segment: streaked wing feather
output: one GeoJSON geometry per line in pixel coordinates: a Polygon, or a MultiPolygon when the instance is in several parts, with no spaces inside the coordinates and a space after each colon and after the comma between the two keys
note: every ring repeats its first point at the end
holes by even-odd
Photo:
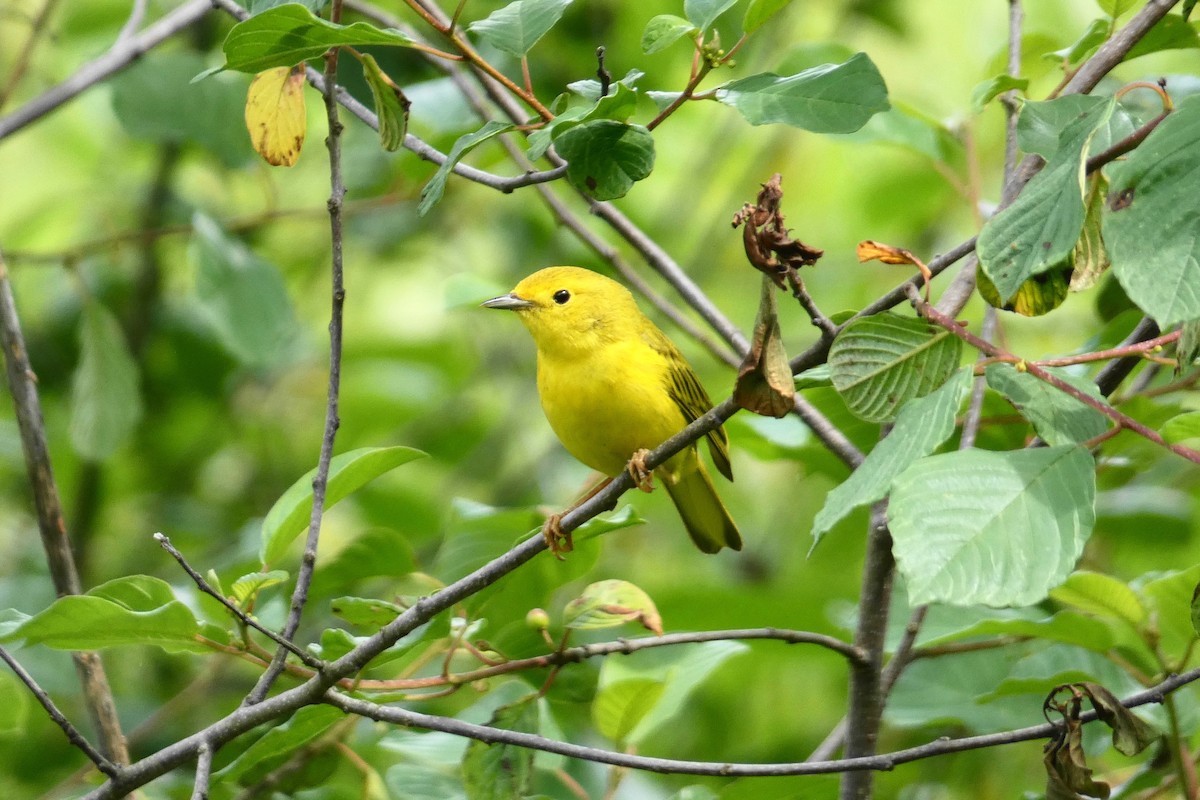
{"type": "MultiPolygon", "coordinates": [[[[666,390],[689,424],[712,408],[713,404],[695,373],[675,346],[661,331],[654,329],[651,335],[646,337],[651,347],[664,356],[669,364],[666,390]]],[[[726,479],[733,480],[728,450],[728,437],[723,427],[719,426],[706,435],[713,463],[726,479]]]]}

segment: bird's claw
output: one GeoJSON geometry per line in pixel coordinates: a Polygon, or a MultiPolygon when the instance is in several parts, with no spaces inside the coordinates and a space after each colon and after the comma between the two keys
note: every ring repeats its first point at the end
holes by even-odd
{"type": "Polygon", "coordinates": [[[642,491],[648,493],[653,491],[653,472],[644,464],[651,451],[644,448],[635,452],[628,463],[627,469],[636,486],[642,491]]]}
{"type": "Polygon", "coordinates": [[[560,561],[565,560],[564,553],[573,551],[573,542],[571,533],[562,531],[561,526],[562,514],[552,514],[547,519],[543,527],[542,533],[549,550],[560,561]]]}

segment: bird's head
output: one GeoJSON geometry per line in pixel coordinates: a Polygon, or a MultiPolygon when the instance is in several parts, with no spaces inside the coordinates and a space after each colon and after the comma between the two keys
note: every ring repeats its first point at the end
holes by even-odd
{"type": "Polygon", "coordinates": [[[630,292],[618,283],[597,273],[577,267],[559,266],[543,269],[530,275],[518,283],[510,293],[485,301],[482,307],[515,310],[533,336],[540,352],[552,353],[594,348],[623,335],[631,327],[635,329],[642,316],[630,292]]]}

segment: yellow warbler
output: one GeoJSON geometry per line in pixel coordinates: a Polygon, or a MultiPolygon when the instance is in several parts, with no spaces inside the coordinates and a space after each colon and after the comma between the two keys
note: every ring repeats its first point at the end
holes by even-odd
{"type": "MultiPolygon", "coordinates": [[[[630,292],[615,281],[582,268],[565,266],[545,268],[525,278],[508,294],[483,302],[483,307],[514,310],[531,333],[537,347],[537,383],[544,412],[560,441],[574,457],[611,478],[628,469],[644,491],[652,489],[644,455],[711,408],[711,401],[688,363],[666,335],[640,312],[630,292]]],[[[726,546],[738,551],[742,545],[738,529],[722,503],[693,444],[654,471],[666,487],[695,545],[708,554],[726,546]]],[[[727,436],[721,427],[706,435],[713,462],[723,475],[732,480],[727,436]]],[[[545,534],[553,550],[560,550],[557,518],[550,519],[545,534]]],[[[570,549],[569,538],[561,549],[570,549]]]]}

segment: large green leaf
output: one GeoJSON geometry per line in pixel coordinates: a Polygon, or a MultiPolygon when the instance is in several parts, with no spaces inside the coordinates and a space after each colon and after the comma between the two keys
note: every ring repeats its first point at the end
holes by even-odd
{"type": "Polygon", "coordinates": [[[574,126],[555,138],[555,145],[559,155],[568,160],[567,179],[576,187],[598,200],[610,200],[624,196],[634,183],[649,176],[655,161],[654,139],[644,126],[602,119],[574,126]]]}
{"type": "Polygon", "coordinates": [[[789,76],[764,73],[731,82],[717,89],[714,96],[717,100],[736,109],[753,125],[782,123],[820,133],[848,133],[858,130],[875,114],[889,109],[886,84],[873,62],[863,53],[858,53],[843,63],[817,66],[789,76]]]}
{"type": "Polygon", "coordinates": [[[895,480],[888,513],[897,565],[907,582],[910,604],[942,602],[958,605],[980,604],[995,606],[1027,605],[1040,601],[1070,573],[1090,534],[1094,521],[1095,478],[1093,458],[1079,447],[1054,447],[1005,452],[968,450],[932,456],[918,461],[895,480]]]}
{"type": "Polygon", "coordinates": [[[524,56],[560,19],[571,0],[517,0],[491,13],[487,18],[471,23],[468,28],[497,49],[519,58],[524,56]]]}
{"type": "Polygon", "coordinates": [[[129,352],[118,321],[110,311],[92,299],[84,304],[80,330],[81,356],[72,381],[70,436],[73,447],[85,458],[98,461],[107,458],[128,438],[142,417],[139,368],[129,352]]]}
{"type": "Polygon", "coordinates": [[[976,250],[983,270],[998,291],[1002,303],[1007,303],[1024,283],[1035,276],[1063,266],[1073,252],[1085,219],[1084,190],[1084,166],[1089,144],[1096,131],[1111,115],[1115,102],[1110,98],[1094,98],[1085,111],[1071,120],[1059,135],[1057,149],[1042,171],[1033,177],[1013,203],[1004,209],[985,225],[979,236],[976,250]]]}
{"type": "Polygon", "coordinates": [[[240,242],[226,235],[214,221],[198,212],[193,218],[194,233],[189,252],[196,274],[196,295],[205,318],[222,345],[240,361],[248,365],[261,368],[279,365],[288,359],[299,336],[299,331],[283,279],[275,266],[259,258],[240,242]]]}
{"type": "Polygon", "coordinates": [[[847,480],[830,491],[823,506],[814,519],[812,532],[814,548],[826,532],[855,508],[882,499],[888,492],[894,479],[916,460],[930,454],[953,433],[958,409],[971,384],[972,370],[963,368],[940,388],[926,396],[909,402],[902,407],[891,432],[869,454],[847,480]]]}
{"type": "MultiPolygon", "coordinates": [[[[463,783],[469,800],[506,800],[526,797],[530,792],[535,751],[502,743],[488,743],[473,739],[468,745],[462,764],[463,783]]],[[[538,695],[532,693],[514,702],[497,709],[487,724],[492,727],[526,733],[539,733],[538,695]]]]}
{"type": "MultiPolygon", "coordinates": [[[[331,458],[325,498],[326,510],[368,482],[399,466],[426,455],[421,451],[401,446],[376,448],[360,448],[331,458]]],[[[315,467],[291,485],[274,504],[263,520],[260,555],[263,564],[269,564],[280,559],[289,543],[307,527],[311,519],[313,495],[312,481],[316,473],[315,467]]]]}
{"type": "Polygon", "coordinates": [[[289,67],[322,55],[331,47],[345,45],[373,45],[412,46],[412,39],[398,30],[376,28],[364,22],[356,22],[347,26],[331,23],[316,16],[307,8],[294,2],[269,9],[236,24],[226,37],[223,48],[226,58],[225,69],[254,73],[275,67],[289,67]]]}
{"type": "Polygon", "coordinates": [[[943,384],[958,366],[961,352],[961,341],[945,330],[918,319],[886,313],[862,318],[852,323],[841,332],[831,347],[829,359],[833,384],[852,412],[864,419],[879,422],[891,420],[906,401],[926,395],[943,384]]]}
{"type": "Polygon", "coordinates": [[[6,630],[0,641],[23,641],[27,644],[42,644],[59,650],[90,650],[123,645],[154,645],[170,652],[209,652],[210,648],[196,640],[202,628],[192,612],[181,602],[175,599],[169,584],[148,576],[130,576],[105,583],[84,594],[61,597],[43,611],[6,630]]]}
{"type": "Polygon", "coordinates": [[[1195,186],[1200,177],[1200,152],[1194,145],[1200,137],[1200,98],[1192,96],[1185,99],[1125,161],[1110,167],[1110,193],[1102,229],[1116,277],[1132,301],[1164,327],[1200,318],[1200,238],[1196,234],[1195,186]]]}
{"type": "MultiPolygon", "coordinates": [[[[986,373],[988,385],[1005,396],[1033,425],[1039,436],[1051,445],[1081,444],[1107,431],[1109,427],[1108,418],[1099,411],[1026,372],[1017,370],[1012,364],[997,363],[987,366],[986,373]]],[[[1093,381],[1056,369],[1047,369],[1050,373],[1090,396],[1103,405],[1108,404],[1093,381]]]]}

